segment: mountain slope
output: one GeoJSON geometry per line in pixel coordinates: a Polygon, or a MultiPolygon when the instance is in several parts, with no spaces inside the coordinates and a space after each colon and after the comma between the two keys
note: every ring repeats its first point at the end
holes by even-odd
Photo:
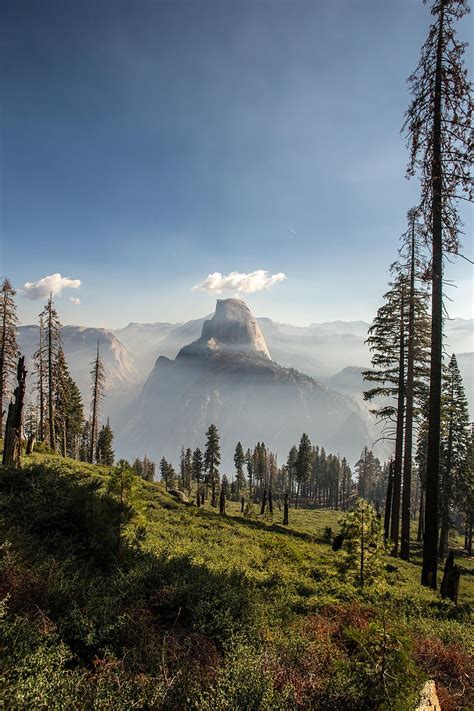
{"type": "Polygon", "coordinates": [[[163,456],[175,459],[181,443],[191,447],[202,446],[206,428],[214,422],[221,432],[224,467],[231,470],[233,449],[239,438],[245,448],[262,440],[283,458],[305,430],[315,442],[354,459],[359,454],[362,446],[373,441],[372,421],[366,410],[352,400],[329,389],[312,378],[293,369],[284,367],[272,360],[260,330],[245,304],[236,300],[219,301],[214,318],[203,323],[201,338],[182,348],[175,361],[160,357],[146,382],[133,419],[120,443],[126,454],[137,451],[137,447],[154,457],[163,456]]]}
{"type": "MultiPolygon", "coordinates": [[[[129,398],[136,395],[140,382],[140,375],[130,354],[112,330],[101,328],[92,328],[77,326],[65,326],[60,330],[65,354],[73,377],[81,390],[86,412],[90,401],[91,363],[94,358],[98,342],[105,369],[106,376],[104,412],[113,417],[116,412],[127,403],[129,398]]],[[[39,331],[37,325],[20,326],[18,333],[18,342],[20,350],[26,357],[30,391],[34,383],[33,356],[38,347],[39,331]]]]}

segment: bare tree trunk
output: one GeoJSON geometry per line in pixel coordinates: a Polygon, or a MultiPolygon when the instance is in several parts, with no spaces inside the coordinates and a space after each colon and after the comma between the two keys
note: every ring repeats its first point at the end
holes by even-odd
{"type": "Polygon", "coordinates": [[[393,490],[393,463],[394,462],[390,461],[389,469],[389,473],[387,486],[386,497],[385,509],[384,522],[384,534],[385,540],[388,540],[390,531],[391,510],[392,506],[393,490]]]}
{"type": "Polygon", "coordinates": [[[415,322],[415,217],[412,213],[411,220],[411,253],[409,299],[408,349],[407,358],[406,405],[405,424],[405,432],[403,476],[402,523],[400,557],[408,562],[410,555],[410,519],[411,497],[412,461],[413,433],[414,380],[414,354],[415,322]]]}
{"type": "Polygon", "coordinates": [[[14,400],[10,403],[6,422],[4,448],[2,461],[3,465],[15,466],[19,466],[21,461],[21,439],[23,420],[23,410],[26,387],[26,370],[24,366],[25,357],[21,356],[18,361],[17,370],[17,380],[18,384],[14,392],[14,400]]]}
{"type": "Polygon", "coordinates": [[[272,516],[273,514],[273,506],[272,491],[273,490],[269,489],[268,494],[268,504],[269,512],[272,516]]]}
{"type": "Polygon", "coordinates": [[[268,490],[264,489],[261,503],[261,507],[260,514],[263,515],[264,515],[266,507],[267,497],[267,491],[268,490]]]}
{"type": "Polygon", "coordinates": [[[283,525],[288,525],[289,521],[289,508],[288,493],[285,493],[284,504],[284,510],[283,525]]]}
{"type": "Polygon", "coordinates": [[[444,24],[444,3],[441,2],[439,22],[433,113],[433,157],[431,169],[432,193],[432,300],[430,382],[428,416],[427,465],[426,480],[425,525],[421,581],[422,585],[437,589],[438,517],[438,497],[440,462],[441,398],[442,372],[442,175],[441,148],[442,88],[442,63],[444,24]]]}
{"type": "Polygon", "coordinates": [[[224,514],[226,513],[225,506],[225,491],[223,486],[221,487],[220,496],[220,514],[224,514]]]}
{"type": "Polygon", "coordinates": [[[4,412],[3,408],[4,396],[4,386],[6,381],[5,372],[5,363],[6,355],[5,348],[7,328],[7,304],[5,298],[3,302],[2,321],[2,347],[0,350],[0,437],[2,437],[3,429],[3,418],[4,412]]]}
{"type": "Polygon", "coordinates": [[[94,451],[96,442],[98,421],[98,407],[99,385],[99,370],[98,366],[99,350],[99,346],[97,346],[97,352],[95,372],[93,392],[92,411],[91,434],[89,457],[89,461],[92,465],[94,461],[94,451]]]}
{"type": "Polygon", "coordinates": [[[424,530],[424,488],[422,485],[420,493],[419,517],[418,523],[417,540],[419,542],[423,541],[424,530]]]}
{"type": "Polygon", "coordinates": [[[48,416],[49,438],[50,447],[54,451],[56,451],[56,443],[54,417],[54,378],[53,347],[53,336],[52,313],[52,297],[51,295],[48,304],[48,416]]]}
{"type": "MultiPolygon", "coordinates": [[[[449,491],[451,483],[452,465],[453,433],[453,417],[450,413],[448,435],[446,464],[443,468],[442,485],[441,510],[441,526],[438,556],[440,561],[444,560],[447,548],[449,531],[449,491]]],[[[451,391],[450,393],[451,403],[454,399],[454,382],[452,378],[451,383],[451,391]]]]}
{"type": "Polygon", "coordinates": [[[392,555],[396,556],[398,554],[400,518],[401,480],[402,472],[404,421],[405,385],[405,345],[404,322],[404,315],[405,301],[404,292],[402,289],[401,302],[400,337],[399,342],[399,365],[398,386],[396,440],[394,468],[393,491],[391,523],[391,530],[390,535],[393,545],[392,555]]]}
{"type": "Polygon", "coordinates": [[[36,438],[34,434],[33,434],[29,436],[27,440],[26,453],[28,455],[33,453],[36,440],[36,438]]]}
{"type": "Polygon", "coordinates": [[[460,572],[457,565],[454,562],[454,552],[451,550],[446,560],[443,577],[440,589],[440,594],[443,599],[448,598],[452,600],[456,605],[457,603],[460,576],[460,572]]]}
{"type": "Polygon", "coordinates": [[[43,341],[44,333],[44,327],[43,318],[41,315],[40,320],[39,345],[38,357],[39,359],[39,405],[40,411],[39,434],[39,438],[43,443],[45,436],[45,414],[44,391],[44,362],[43,358],[44,352],[44,345],[43,341]]]}

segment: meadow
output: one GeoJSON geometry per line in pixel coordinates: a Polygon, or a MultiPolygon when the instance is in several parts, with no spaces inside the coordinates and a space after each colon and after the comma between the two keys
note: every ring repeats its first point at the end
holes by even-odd
{"type": "Polygon", "coordinates": [[[121,506],[110,484],[109,469],[37,453],[25,459],[22,470],[0,468],[0,503],[1,697],[4,708],[42,709],[414,709],[425,679],[435,679],[443,710],[473,708],[472,674],[474,647],[471,610],[474,604],[474,561],[460,554],[460,540],[452,540],[462,572],[458,606],[419,584],[419,552],[415,546],[410,564],[387,555],[377,580],[361,588],[344,548],[334,553],[330,542],[340,525],[341,512],[304,508],[290,509],[289,526],[282,526],[283,513],[275,501],[273,517],[257,515],[256,510],[243,517],[238,502],[227,502],[225,516],[207,504],[202,508],[180,503],[158,483],[148,483],[135,476],[126,506],[121,506]]]}

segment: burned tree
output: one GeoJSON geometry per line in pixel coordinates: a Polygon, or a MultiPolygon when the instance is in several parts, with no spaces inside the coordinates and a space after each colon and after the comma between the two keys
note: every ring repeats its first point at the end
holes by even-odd
{"type": "Polygon", "coordinates": [[[0,290],[0,317],[1,321],[0,326],[0,437],[2,436],[3,428],[4,403],[9,392],[10,379],[14,377],[16,370],[19,353],[16,339],[16,335],[18,324],[18,319],[16,315],[16,306],[14,300],[16,292],[13,288],[11,282],[5,277],[0,290]]]}
{"type": "Polygon", "coordinates": [[[21,356],[18,360],[17,369],[17,386],[14,391],[13,399],[9,405],[6,423],[4,448],[2,461],[3,465],[8,465],[19,466],[21,455],[21,441],[23,418],[23,410],[26,387],[26,370],[24,366],[25,357],[21,356]]]}

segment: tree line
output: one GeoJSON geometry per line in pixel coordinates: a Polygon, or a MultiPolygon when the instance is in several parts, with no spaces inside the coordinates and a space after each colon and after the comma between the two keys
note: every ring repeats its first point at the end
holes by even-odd
{"type": "MultiPolygon", "coordinates": [[[[79,387],[71,375],[63,347],[60,320],[51,294],[39,316],[39,328],[38,345],[33,357],[33,377],[35,398],[25,405],[18,437],[27,439],[27,451],[31,452],[37,443],[53,452],[78,460],[110,466],[114,464],[113,433],[108,419],[102,425],[100,418],[105,386],[105,370],[98,344],[91,365],[91,384],[90,417],[85,418],[83,400],[79,387]]],[[[9,279],[4,278],[0,291],[1,336],[0,341],[0,435],[4,434],[5,405],[13,391],[18,361],[20,355],[17,341],[18,319],[16,314],[15,291],[9,279]]]]}
{"type": "MultiPolygon", "coordinates": [[[[187,448],[182,445],[178,469],[164,457],[159,461],[159,473],[167,491],[176,488],[191,495],[195,491],[198,506],[209,500],[212,506],[217,507],[218,499],[223,489],[226,497],[239,502],[244,498],[248,501],[261,503],[264,498],[268,501],[269,496],[282,498],[286,496],[296,509],[301,501],[315,507],[347,510],[359,493],[346,458],[326,452],[324,447],[312,444],[307,434],[303,433],[298,444],[291,447],[285,463],[279,466],[276,452],[271,451],[263,442],[259,442],[252,448],[245,449],[240,441],[235,446],[233,460],[235,469],[231,479],[225,474],[220,473],[221,456],[219,431],[215,424],[211,424],[206,432],[206,441],[203,448],[187,448]]],[[[380,501],[385,494],[381,492],[383,467],[367,446],[361,456],[365,455],[366,475],[360,475],[360,480],[365,482],[365,493],[369,499],[380,501]]],[[[363,470],[362,460],[356,464],[356,471],[363,470]]]]}

